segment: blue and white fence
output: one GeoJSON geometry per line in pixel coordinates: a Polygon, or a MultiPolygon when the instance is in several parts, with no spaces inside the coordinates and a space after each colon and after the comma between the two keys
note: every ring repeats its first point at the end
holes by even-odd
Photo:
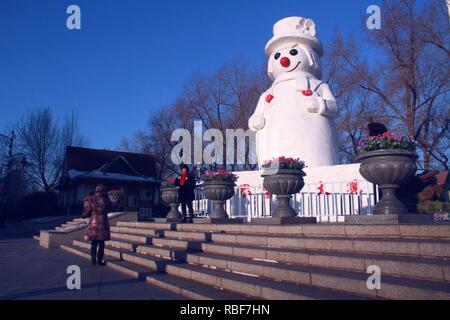
{"type": "MultiPolygon", "coordinates": [[[[305,217],[316,217],[319,222],[341,222],[346,215],[364,215],[371,214],[376,201],[375,190],[374,186],[368,182],[363,180],[361,181],[324,183],[312,184],[306,184],[300,193],[295,194],[291,200],[291,204],[298,216],[305,217]]],[[[240,217],[245,218],[249,221],[253,218],[269,217],[278,204],[275,196],[270,194],[261,187],[242,186],[235,188],[235,196],[226,202],[226,210],[232,218],[240,217]]],[[[201,217],[206,216],[212,204],[209,200],[205,199],[201,187],[196,189],[196,199],[194,202],[194,207],[195,215],[201,217]]]]}

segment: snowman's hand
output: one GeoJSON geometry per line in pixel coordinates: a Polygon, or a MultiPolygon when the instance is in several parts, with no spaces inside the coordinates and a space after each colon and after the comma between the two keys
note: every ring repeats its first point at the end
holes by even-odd
{"type": "Polygon", "coordinates": [[[255,114],[251,116],[249,120],[249,126],[250,130],[254,131],[258,131],[264,128],[265,126],[265,119],[263,115],[264,114],[255,114]]]}
{"type": "Polygon", "coordinates": [[[323,107],[323,99],[319,97],[308,97],[305,102],[305,106],[308,112],[313,113],[319,113],[320,111],[323,107]]]}

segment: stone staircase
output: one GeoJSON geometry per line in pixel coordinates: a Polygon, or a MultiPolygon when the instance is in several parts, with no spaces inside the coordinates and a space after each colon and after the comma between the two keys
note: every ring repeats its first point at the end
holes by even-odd
{"type": "Polygon", "coordinates": [[[75,219],[65,222],[67,223],[61,224],[62,225],[56,227],[55,230],[61,230],[70,227],[76,226],[82,224],[87,224],[89,220],[90,219],[76,218],[75,219]]]}
{"type": "MultiPolygon", "coordinates": [[[[118,222],[111,229],[111,241],[106,243],[105,254],[108,258],[108,267],[191,299],[224,299],[228,300],[255,299],[427,299],[450,299],[450,225],[377,225],[373,226],[331,225],[276,226],[258,225],[221,225],[126,222],[118,222]],[[367,289],[367,268],[374,265],[381,269],[381,290],[371,290],[367,289]]],[[[61,245],[62,249],[90,260],[90,242],[78,239],[69,245],[61,245]]]]}

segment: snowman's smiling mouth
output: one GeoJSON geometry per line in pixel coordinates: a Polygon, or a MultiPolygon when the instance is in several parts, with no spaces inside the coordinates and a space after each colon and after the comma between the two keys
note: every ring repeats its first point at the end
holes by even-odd
{"type": "Polygon", "coordinates": [[[288,73],[293,71],[300,65],[301,61],[299,61],[296,66],[292,69],[286,72],[288,73]]]}

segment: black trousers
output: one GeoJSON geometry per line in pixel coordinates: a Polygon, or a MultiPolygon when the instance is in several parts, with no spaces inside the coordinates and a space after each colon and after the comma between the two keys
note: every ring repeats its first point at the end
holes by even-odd
{"type": "Polygon", "coordinates": [[[184,218],[190,217],[188,218],[192,219],[193,218],[194,212],[193,208],[193,204],[191,200],[181,200],[181,206],[183,217],[184,218]],[[189,212],[189,216],[188,217],[187,215],[187,208],[189,212]]]}
{"type": "Polygon", "coordinates": [[[91,257],[94,262],[95,258],[98,262],[102,262],[103,260],[104,255],[105,241],[95,240],[91,242],[91,257]],[[97,252],[97,248],[98,246],[98,250],[97,252]]]}

